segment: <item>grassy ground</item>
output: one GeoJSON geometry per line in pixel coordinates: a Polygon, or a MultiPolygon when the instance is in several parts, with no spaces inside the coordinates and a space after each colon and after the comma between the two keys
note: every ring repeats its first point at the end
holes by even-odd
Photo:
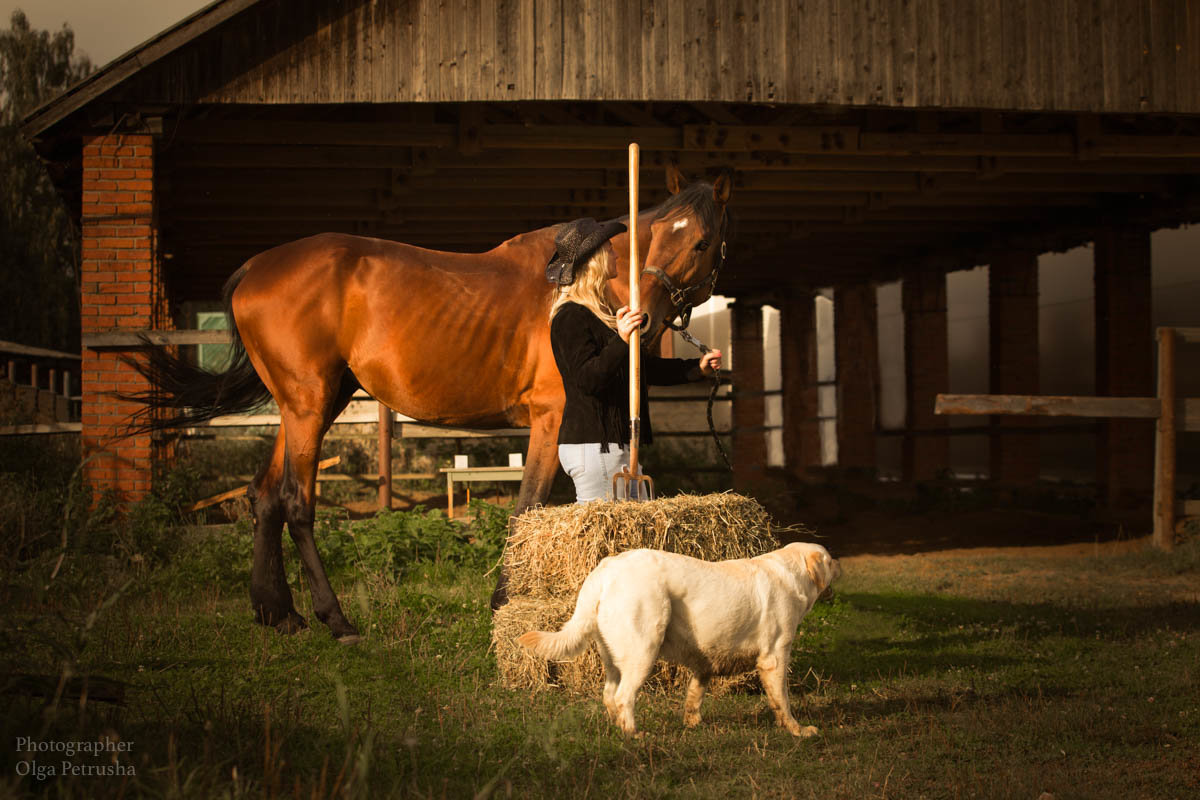
{"type": "MultiPolygon", "coordinates": [[[[251,624],[247,598],[249,539],[246,525],[204,530],[171,529],[172,545],[143,555],[132,533],[120,557],[74,547],[51,580],[58,550],[10,555],[0,591],[5,616],[0,671],[6,678],[0,796],[101,797],[814,797],[931,797],[1180,798],[1200,795],[1200,547],[1194,542],[1170,557],[1111,547],[940,553],[936,555],[847,558],[835,601],[818,605],[802,625],[792,665],[793,704],[801,723],[819,726],[821,737],[800,741],[775,726],[762,696],[752,691],[706,699],[702,726],[688,731],[680,723],[682,697],[643,694],[638,715],[645,738],[627,741],[608,723],[598,697],[510,692],[497,687],[487,604],[503,516],[481,512],[470,528],[447,522],[438,514],[397,514],[353,524],[327,516],[320,533],[344,606],[366,636],[357,647],[340,647],[323,628],[288,638],[251,624]],[[18,752],[20,736],[41,742],[93,741],[106,736],[129,747],[117,760],[137,775],[62,774],[114,763],[111,755],[18,752]],[[54,697],[63,673],[124,684],[124,705],[81,701],[68,690],[54,697]],[[13,675],[48,677],[48,699],[17,680],[13,675]],[[36,779],[32,762],[57,774],[36,779]]],[[[303,607],[308,599],[289,551],[292,584],[303,607]]]]}

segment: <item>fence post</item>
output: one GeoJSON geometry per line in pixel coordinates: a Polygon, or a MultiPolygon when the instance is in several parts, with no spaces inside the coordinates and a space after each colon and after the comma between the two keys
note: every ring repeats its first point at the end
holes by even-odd
{"type": "Polygon", "coordinates": [[[1163,551],[1172,551],[1174,543],[1176,444],[1177,408],[1175,393],[1175,331],[1171,328],[1159,328],[1157,332],[1158,342],[1158,375],[1157,392],[1160,405],[1160,413],[1157,421],[1155,444],[1156,451],[1154,485],[1154,519],[1153,544],[1163,551]]]}
{"type": "Polygon", "coordinates": [[[378,443],[379,451],[378,458],[379,466],[378,505],[380,509],[392,509],[392,459],[391,455],[393,431],[393,415],[391,409],[379,401],[378,406],[378,443]]]}

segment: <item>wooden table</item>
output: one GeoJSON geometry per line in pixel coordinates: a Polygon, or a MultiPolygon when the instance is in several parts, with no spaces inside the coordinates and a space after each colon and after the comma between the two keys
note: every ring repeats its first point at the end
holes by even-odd
{"type": "MultiPolygon", "coordinates": [[[[454,518],[453,489],[454,482],[507,481],[519,481],[523,479],[524,466],[497,466],[493,467],[440,468],[441,472],[446,474],[448,503],[448,518],[454,518]]],[[[470,498],[468,486],[467,503],[470,498]]]]}

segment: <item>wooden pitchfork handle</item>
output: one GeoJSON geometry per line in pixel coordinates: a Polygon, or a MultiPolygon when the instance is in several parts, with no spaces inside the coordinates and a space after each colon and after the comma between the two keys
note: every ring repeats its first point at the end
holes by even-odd
{"type": "MultiPolygon", "coordinates": [[[[653,479],[639,473],[641,363],[640,356],[640,326],[632,332],[629,341],[629,368],[630,458],[628,467],[613,477],[613,497],[619,498],[618,486],[623,483],[626,499],[630,498],[630,489],[639,484],[644,484],[648,492],[636,492],[640,499],[654,499],[653,479]]],[[[640,158],[640,151],[637,143],[630,143],[628,150],[629,190],[630,208],[628,230],[630,246],[629,263],[629,286],[630,290],[629,307],[635,313],[640,312],[640,274],[637,228],[640,158]]]]}

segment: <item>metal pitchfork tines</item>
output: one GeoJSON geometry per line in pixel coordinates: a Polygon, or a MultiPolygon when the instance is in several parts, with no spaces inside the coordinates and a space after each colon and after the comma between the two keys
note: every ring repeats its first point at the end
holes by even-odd
{"type": "MultiPolygon", "coordinates": [[[[640,398],[641,376],[640,349],[640,327],[631,334],[629,342],[629,366],[630,454],[629,465],[613,477],[613,497],[617,500],[653,500],[655,496],[653,479],[641,472],[638,461],[640,436],[640,398]]],[[[641,271],[639,265],[637,229],[638,199],[638,181],[640,161],[639,145],[631,142],[628,155],[630,209],[628,231],[630,246],[629,269],[630,295],[629,308],[636,313],[640,311],[640,296],[639,287],[641,271]]]]}

